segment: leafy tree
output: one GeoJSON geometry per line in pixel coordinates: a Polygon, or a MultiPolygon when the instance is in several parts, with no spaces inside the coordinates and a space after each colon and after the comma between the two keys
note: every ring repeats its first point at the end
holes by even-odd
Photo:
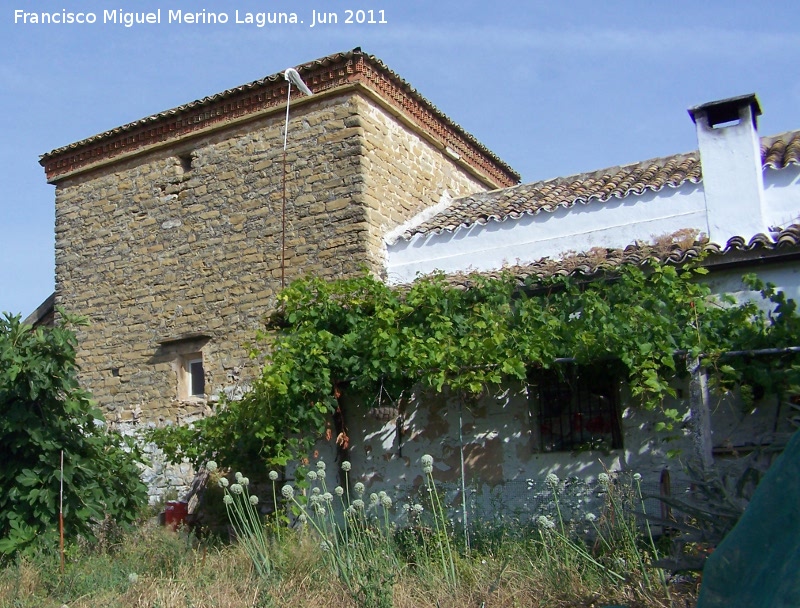
{"type": "Polygon", "coordinates": [[[65,324],[52,328],[33,328],[20,322],[20,317],[5,314],[0,323],[0,472],[0,554],[12,554],[27,547],[38,537],[50,537],[55,546],[58,538],[61,451],[64,459],[63,488],[63,509],[66,539],[93,536],[93,525],[107,517],[123,523],[134,520],[146,498],[146,488],[140,479],[140,452],[120,435],[106,431],[101,411],[94,406],[87,391],[79,387],[75,360],[76,336],[65,324]]]}

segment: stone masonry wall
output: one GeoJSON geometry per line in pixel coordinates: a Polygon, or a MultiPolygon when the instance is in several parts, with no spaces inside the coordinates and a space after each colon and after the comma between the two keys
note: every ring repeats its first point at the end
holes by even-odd
{"type": "Polygon", "coordinates": [[[359,98],[359,120],[364,132],[366,153],[364,157],[365,195],[364,200],[367,211],[369,259],[375,268],[384,271],[386,256],[384,237],[387,232],[426,208],[438,203],[446,192],[451,198],[488,190],[487,186],[473,177],[428,141],[419,136],[380,107],[359,98]]]}
{"type": "MultiPolygon", "coordinates": [[[[155,150],[58,181],[56,193],[56,304],[89,319],[89,327],[80,328],[78,360],[84,383],[112,423],[129,432],[141,424],[186,423],[210,413],[214,394],[248,382],[255,370],[249,369],[246,345],[272,307],[280,287],[283,113],[279,112],[155,150]],[[182,359],[201,355],[205,374],[205,399],[181,394],[182,359]]],[[[443,191],[462,192],[481,188],[430,145],[377,108],[363,95],[353,91],[293,106],[289,130],[287,186],[285,269],[286,283],[304,273],[336,278],[359,272],[366,262],[374,272],[382,272],[383,233],[441,197],[443,191]]],[[[186,485],[192,473],[186,466],[171,472],[158,465],[146,475],[158,494],[168,485],[186,485]]]]}

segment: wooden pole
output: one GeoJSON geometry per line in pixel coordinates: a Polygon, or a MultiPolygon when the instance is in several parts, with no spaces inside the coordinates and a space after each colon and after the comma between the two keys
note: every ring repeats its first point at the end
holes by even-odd
{"type": "Polygon", "coordinates": [[[282,164],[282,187],[283,191],[282,202],[281,225],[281,261],[280,265],[281,275],[281,291],[285,286],[285,248],[286,226],[286,211],[287,187],[286,182],[287,178],[286,174],[287,170],[287,166],[286,153],[288,137],[289,117],[289,112],[291,100],[291,83],[289,80],[287,90],[287,97],[286,116],[284,130],[283,159],[282,164]]]}
{"type": "Polygon", "coordinates": [[[713,465],[713,444],[711,426],[710,400],[706,370],[702,366],[699,357],[689,361],[689,370],[691,374],[690,391],[690,405],[692,420],[693,439],[695,454],[701,465],[703,473],[708,473],[713,465]]]}
{"type": "Polygon", "coordinates": [[[63,489],[64,467],[64,454],[62,448],[61,452],[60,465],[60,494],[59,517],[60,547],[60,561],[61,573],[64,574],[65,568],[64,539],[63,501],[63,489]]]}

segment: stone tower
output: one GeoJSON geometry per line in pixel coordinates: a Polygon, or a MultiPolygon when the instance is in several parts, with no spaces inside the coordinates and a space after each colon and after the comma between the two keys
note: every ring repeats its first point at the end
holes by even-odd
{"type": "Polygon", "coordinates": [[[367,269],[381,276],[384,265],[384,235],[410,217],[448,197],[513,185],[519,176],[423,98],[379,60],[356,49],[297,67],[314,96],[293,96],[285,164],[282,144],[288,84],[280,73],[117,128],[45,154],[41,160],[49,182],[56,186],[56,305],[88,319],[89,325],[80,329],[78,358],[84,382],[111,421],[127,427],[142,422],[185,422],[206,414],[215,395],[248,380],[246,345],[273,305],[282,282],[308,273],[337,279],[367,269]]]}

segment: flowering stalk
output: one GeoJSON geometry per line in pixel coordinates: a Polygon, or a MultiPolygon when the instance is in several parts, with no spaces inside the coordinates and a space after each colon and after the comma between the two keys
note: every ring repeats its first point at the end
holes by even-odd
{"type": "Polygon", "coordinates": [[[320,538],[320,545],[330,566],[358,604],[363,606],[392,607],[392,581],[399,566],[391,542],[391,536],[388,532],[388,511],[391,506],[391,499],[382,492],[380,498],[377,493],[371,501],[374,506],[381,504],[385,512],[384,519],[387,526],[386,534],[381,531],[379,519],[376,527],[370,526],[362,496],[365,488],[359,481],[353,488],[359,497],[345,507],[343,499],[345,492],[341,486],[334,489],[334,494],[339,497],[344,510],[344,526],[339,524],[333,513],[333,495],[326,491],[324,471],[319,465],[316,471],[309,471],[307,478],[313,482],[318,481],[320,487],[314,487],[308,505],[303,505],[295,496],[294,489],[288,484],[282,488],[283,496],[300,510],[302,520],[307,521],[320,538]]]}
{"type": "Polygon", "coordinates": [[[437,492],[434,479],[432,474],[433,470],[433,458],[427,454],[422,456],[421,462],[426,481],[427,489],[431,498],[431,503],[437,534],[437,542],[439,549],[442,566],[446,579],[453,589],[457,587],[457,580],[452,549],[450,545],[447,527],[446,515],[437,492]]]}
{"type": "Polygon", "coordinates": [[[271,482],[272,487],[273,499],[273,506],[275,517],[275,528],[277,537],[279,542],[281,538],[280,527],[280,520],[279,516],[277,496],[276,491],[276,482],[279,476],[276,471],[269,471],[269,478],[271,482]]]}
{"type": "MultiPolygon", "coordinates": [[[[224,493],[223,500],[230,523],[238,540],[242,545],[251,559],[260,577],[267,578],[272,574],[272,565],[269,553],[269,547],[264,528],[256,508],[258,497],[249,493],[249,479],[237,471],[236,476],[236,483],[230,485],[226,477],[221,477],[218,482],[224,493]]],[[[217,470],[217,464],[211,460],[205,467],[212,473],[217,470]]]]}
{"type": "MultiPolygon", "coordinates": [[[[546,480],[547,484],[551,489],[553,496],[559,523],[562,538],[567,539],[566,529],[559,502],[558,491],[560,485],[560,481],[556,475],[552,473],[547,475],[546,480]]],[[[565,551],[565,557],[568,568],[570,563],[570,551],[565,551]]]]}

